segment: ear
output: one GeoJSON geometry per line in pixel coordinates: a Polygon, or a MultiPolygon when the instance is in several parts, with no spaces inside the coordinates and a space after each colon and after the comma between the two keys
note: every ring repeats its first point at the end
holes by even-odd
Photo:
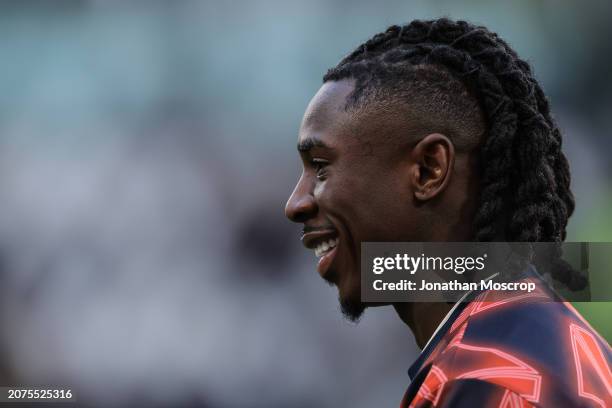
{"type": "Polygon", "coordinates": [[[426,201],[431,199],[443,192],[449,182],[455,159],[455,153],[454,146],[450,140],[445,135],[434,133],[436,134],[430,134],[418,142],[412,150],[410,155],[413,163],[411,167],[410,176],[413,187],[414,195],[417,200],[426,201]]]}

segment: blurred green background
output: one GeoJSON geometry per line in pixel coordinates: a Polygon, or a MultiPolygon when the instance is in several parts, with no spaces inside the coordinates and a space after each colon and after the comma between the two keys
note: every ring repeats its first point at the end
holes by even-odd
{"type": "MultiPolygon", "coordinates": [[[[595,205],[590,210],[589,215],[585,217],[584,223],[578,225],[574,222],[568,236],[568,241],[612,242],[612,218],[609,211],[612,207],[612,193],[608,188],[600,193],[595,205]]],[[[612,302],[574,302],[574,306],[578,309],[594,328],[596,328],[609,343],[612,339],[612,302]]],[[[596,271],[604,273],[595,273],[592,277],[591,286],[597,289],[600,293],[604,293],[607,298],[612,291],[612,279],[610,279],[610,275],[605,273],[605,269],[601,268],[596,271]]],[[[612,265],[612,253],[608,253],[608,258],[607,265],[612,265]]]]}

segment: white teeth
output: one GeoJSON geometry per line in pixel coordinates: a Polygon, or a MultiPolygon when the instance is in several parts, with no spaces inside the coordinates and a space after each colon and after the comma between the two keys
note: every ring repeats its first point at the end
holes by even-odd
{"type": "Polygon", "coordinates": [[[338,244],[339,240],[338,238],[334,238],[336,239],[331,239],[326,242],[323,242],[316,246],[314,250],[315,252],[315,256],[318,257],[322,257],[325,253],[334,248],[338,244]]]}

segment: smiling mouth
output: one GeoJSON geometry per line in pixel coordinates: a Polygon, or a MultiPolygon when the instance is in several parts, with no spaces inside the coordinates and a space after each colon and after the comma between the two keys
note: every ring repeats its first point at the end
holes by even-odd
{"type": "Polygon", "coordinates": [[[317,270],[323,278],[329,281],[332,278],[328,276],[328,272],[337,252],[340,240],[336,230],[331,228],[308,228],[302,237],[303,244],[308,248],[313,250],[315,255],[318,259],[317,270]]]}
{"type": "Polygon", "coordinates": [[[320,258],[324,256],[330,252],[337,246],[339,242],[339,238],[333,238],[335,239],[330,239],[317,245],[314,249],[315,257],[320,258]]]}

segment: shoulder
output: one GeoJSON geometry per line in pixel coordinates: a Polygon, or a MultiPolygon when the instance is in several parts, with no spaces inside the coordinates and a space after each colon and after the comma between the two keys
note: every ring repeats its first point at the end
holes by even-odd
{"type": "Polygon", "coordinates": [[[477,379],[454,379],[441,384],[436,389],[430,390],[422,387],[408,406],[416,408],[427,408],[431,407],[442,408],[505,407],[527,408],[535,406],[518,394],[508,389],[493,383],[477,379]]]}
{"type": "Polygon", "coordinates": [[[577,406],[605,406],[612,403],[611,349],[608,344],[580,315],[569,303],[520,298],[489,299],[485,293],[466,307],[440,342],[426,363],[430,370],[424,383],[427,387],[436,387],[456,381],[455,389],[466,380],[475,380],[488,383],[519,396],[527,402],[544,406],[565,406],[569,402],[577,406]]]}

